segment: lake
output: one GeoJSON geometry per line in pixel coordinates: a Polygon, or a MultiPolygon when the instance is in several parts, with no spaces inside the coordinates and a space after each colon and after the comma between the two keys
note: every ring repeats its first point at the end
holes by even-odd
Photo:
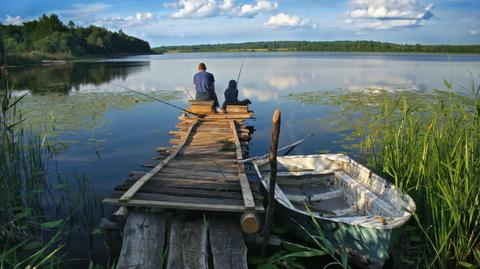
{"type": "MultiPolygon", "coordinates": [[[[241,65],[245,61],[239,84],[240,98],[250,98],[253,103],[250,108],[255,112],[255,119],[248,122],[256,128],[250,144],[250,156],[268,153],[271,133],[271,120],[273,112],[278,106],[282,112],[280,145],[286,145],[313,133],[315,134],[291,154],[309,154],[331,152],[345,152],[359,158],[362,139],[357,130],[365,127],[368,121],[362,112],[365,108],[378,109],[384,92],[392,95],[405,92],[421,98],[428,98],[434,88],[445,89],[443,79],[453,81],[455,90],[466,93],[472,78],[478,82],[480,71],[480,55],[452,55],[340,53],[196,53],[138,56],[54,65],[13,67],[9,70],[18,95],[28,93],[21,106],[28,125],[44,134],[46,140],[56,141],[56,155],[49,166],[53,174],[68,178],[73,178],[83,175],[90,179],[95,190],[102,197],[109,194],[115,186],[126,179],[129,172],[141,169],[140,164],[150,161],[157,146],[169,146],[170,137],[167,132],[174,129],[181,111],[123,89],[119,85],[141,91],[169,101],[178,106],[187,107],[188,91],[193,93],[192,77],[199,62],[205,62],[209,71],[215,75],[217,93],[221,101],[229,80],[236,79],[241,65]]],[[[106,256],[101,240],[97,238],[96,256],[101,260],[106,256]]],[[[86,253],[80,243],[71,249],[80,256],[86,253]]],[[[107,208],[105,215],[111,214],[111,208],[107,208]]]]}

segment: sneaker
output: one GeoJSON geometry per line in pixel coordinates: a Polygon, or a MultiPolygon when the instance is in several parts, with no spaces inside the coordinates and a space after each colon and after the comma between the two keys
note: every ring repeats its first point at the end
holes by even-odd
{"type": "Polygon", "coordinates": [[[216,107],[215,110],[216,114],[217,113],[223,112],[222,111],[220,107],[216,107]]]}

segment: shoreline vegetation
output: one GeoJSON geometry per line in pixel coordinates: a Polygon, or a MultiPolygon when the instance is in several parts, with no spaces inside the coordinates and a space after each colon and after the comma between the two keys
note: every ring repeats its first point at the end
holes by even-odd
{"type": "Polygon", "coordinates": [[[480,54],[480,45],[443,45],[401,44],[373,41],[359,40],[361,41],[270,41],[254,42],[234,43],[212,44],[189,45],[169,46],[163,46],[152,48],[156,53],[180,53],[203,52],[348,52],[399,53],[419,53],[432,54],[436,53],[445,54],[451,53],[458,54],[480,54]]]}
{"type": "Polygon", "coordinates": [[[337,105],[342,108],[337,117],[341,122],[355,130],[356,136],[361,142],[359,149],[366,165],[393,183],[399,189],[407,193],[415,200],[417,207],[410,221],[400,228],[395,236],[391,250],[393,255],[387,268],[480,268],[480,209],[479,205],[480,179],[480,163],[478,159],[480,152],[480,87],[473,74],[469,85],[457,85],[445,79],[443,89],[434,89],[432,93],[425,95],[413,92],[394,93],[382,91],[361,96],[357,93],[347,92],[337,95],[326,94],[322,91],[313,91],[290,94],[287,98],[308,105],[337,105]],[[347,125],[352,116],[359,113],[363,115],[357,120],[360,124],[347,125]]]}
{"type": "Polygon", "coordinates": [[[129,55],[150,54],[155,54],[148,42],[126,34],[121,29],[117,32],[113,32],[101,27],[91,25],[87,27],[76,26],[72,20],[65,25],[55,13],[49,16],[43,15],[36,20],[24,22],[23,25],[4,25],[0,24],[0,39],[2,39],[7,52],[6,59],[9,65],[41,63],[46,61],[50,63],[55,62],[79,60],[90,58],[109,57],[113,57],[129,55]]]}

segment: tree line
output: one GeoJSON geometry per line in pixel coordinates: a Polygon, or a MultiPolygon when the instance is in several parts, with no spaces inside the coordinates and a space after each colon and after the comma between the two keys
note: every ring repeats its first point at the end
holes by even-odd
{"type": "Polygon", "coordinates": [[[77,26],[70,20],[66,26],[55,13],[49,16],[44,15],[35,20],[24,22],[23,25],[4,25],[0,24],[0,37],[3,37],[3,43],[8,54],[30,54],[34,53],[50,55],[67,56],[101,55],[105,56],[119,54],[130,54],[153,53],[148,42],[125,34],[121,30],[117,32],[113,32],[101,27],[94,26],[82,27],[77,26]]]}
{"type": "Polygon", "coordinates": [[[400,44],[372,41],[268,41],[266,42],[256,42],[236,43],[214,44],[191,45],[181,46],[162,46],[153,49],[157,52],[203,52],[226,51],[316,51],[335,51],[358,52],[377,52],[426,53],[480,53],[480,45],[442,45],[400,44]]]}

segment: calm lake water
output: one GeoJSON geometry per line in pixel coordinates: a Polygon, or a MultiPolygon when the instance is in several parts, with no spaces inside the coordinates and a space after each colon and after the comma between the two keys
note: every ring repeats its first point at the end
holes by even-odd
{"type": "MultiPolygon", "coordinates": [[[[121,89],[116,84],[142,91],[170,101],[179,106],[187,107],[188,96],[185,89],[193,92],[192,77],[199,62],[206,62],[209,71],[215,75],[218,96],[223,102],[223,92],[230,79],[236,79],[241,63],[245,59],[239,87],[241,98],[251,98],[255,118],[249,122],[256,127],[250,146],[250,156],[265,154],[269,149],[272,113],[276,107],[281,108],[282,114],[281,145],[289,144],[311,133],[316,134],[291,154],[310,154],[328,152],[346,152],[357,157],[362,137],[355,136],[357,127],[366,124],[359,114],[363,105],[376,107],[377,103],[367,103],[365,97],[379,96],[383,92],[393,93],[407,91],[424,97],[435,88],[444,89],[443,79],[451,80],[460,92],[462,85],[468,87],[471,76],[478,82],[480,71],[480,56],[464,55],[363,54],[353,53],[198,53],[127,57],[61,65],[16,67],[9,69],[18,94],[30,93],[22,104],[25,117],[33,128],[39,129],[47,138],[62,142],[57,145],[58,152],[51,167],[62,176],[70,178],[80,175],[90,178],[96,191],[102,196],[108,195],[116,185],[126,179],[130,171],[141,169],[140,165],[150,160],[157,146],[169,146],[168,130],[173,130],[178,120],[179,111],[121,89]]],[[[99,257],[104,251],[100,244],[97,250],[99,257]]],[[[79,244],[75,252],[83,253],[79,244]]],[[[106,215],[110,214],[111,209],[107,208],[106,215]]]]}

